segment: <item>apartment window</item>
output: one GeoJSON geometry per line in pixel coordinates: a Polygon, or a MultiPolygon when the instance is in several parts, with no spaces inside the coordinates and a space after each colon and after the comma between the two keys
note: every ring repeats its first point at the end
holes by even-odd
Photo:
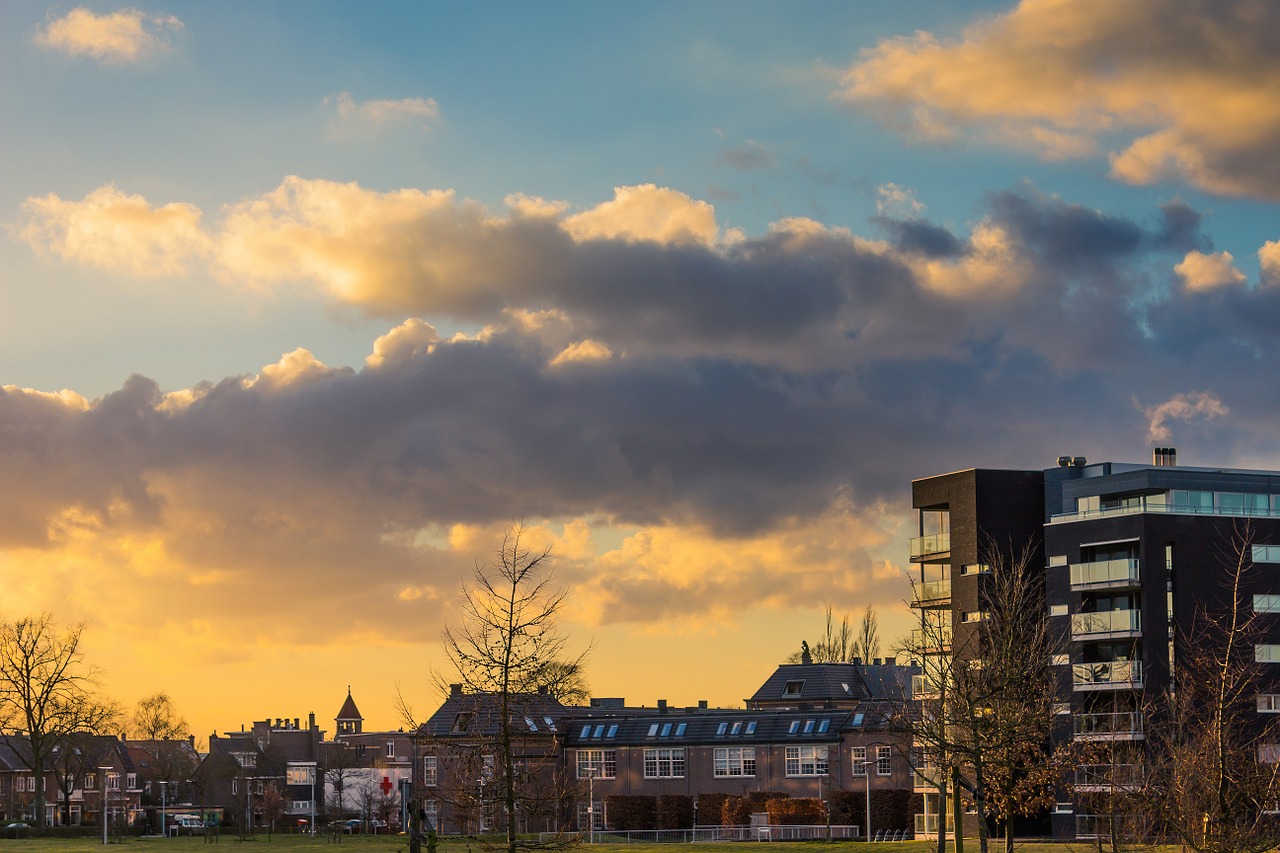
{"type": "Polygon", "coordinates": [[[1280,594],[1257,594],[1253,596],[1253,608],[1256,613],[1280,613],[1280,594]]]}
{"type": "Polygon", "coordinates": [[[436,786],[438,779],[438,760],[436,756],[423,756],[423,784],[426,786],[436,786]]]}
{"type": "Polygon", "coordinates": [[[1069,607],[1065,604],[1054,604],[1049,606],[1048,611],[1048,615],[1051,617],[1065,616],[1069,614],[1069,607]]]}
{"type": "Polygon", "coordinates": [[[1053,703],[1052,708],[1052,713],[1055,715],[1069,715],[1071,712],[1071,707],[1070,702],[1059,702],[1057,703],[1053,703]]]}
{"type": "Polygon", "coordinates": [[[713,755],[714,765],[714,777],[729,777],[742,776],[751,777],[755,775],[755,749],[751,747],[732,747],[728,748],[716,748],[713,755]]]}
{"type": "Polygon", "coordinates": [[[1252,545],[1252,558],[1253,562],[1258,563],[1264,562],[1269,563],[1280,563],[1280,546],[1274,545],[1252,545]]]}
{"type": "Polygon", "coordinates": [[[1058,653],[1050,656],[1050,665],[1058,666],[1070,664],[1069,653],[1058,653]]]}
{"type": "Polygon", "coordinates": [[[1063,803],[1056,803],[1053,812],[1056,814],[1071,814],[1074,812],[1074,808],[1073,804],[1069,802],[1063,803]]]}
{"type": "Polygon", "coordinates": [[[387,741],[385,744],[385,757],[390,758],[395,758],[395,746],[394,741],[387,741]]]}
{"type": "Polygon", "coordinates": [[[867,775],[867,748],[864,746],[851,746],[852,770],[852,775],[858,777],[862,777],[867,775]]]}
{"type": "Polygon", "coordinates": [[[1280,645],[1274,644],[1259,644],[1255,646],[1255,658],[1256,662],[1267,663],[1280,663],[1280,645]]]}
{"type": "Polygon", "coordinates": [[[828,776],[828,750],[825,746],[806,746],[786,747],[785,754],[785,776],[828,776]]]}
{"type": "Polygon", "coordinates": [[[892,747],[888,746],[877,746],[877,755],[876,768],[878,776],[887,776],[892,774],[892,747]]]}
{"type": "Polygon", "coordinates": [[[1257,696],[1257,711],[1260,713],[1280,713],[1280,694],[1261,694],[1257,696]]]}
{"type": "Polygon", "coordinates": [[[961,576],[983,574],[988,574],[992,571],[990,565],[986,564],[966,564],[961,566],[961,576]]]}
{"type": "Polygon", "coordinates": [[[1066,566],[1068,563],[1066,555],[1050,555],[1047,562],[1048,567],[1059,567],[1066,566]]]}
{"type": "Polygon", "coordinates": [[[685,750],[681,748],[644,749],[644,778],[683,778],[685,774],[685,750]]]}
{"type": "Polygon", "coordinates": [[[581,749],[576,752],[577,770],[577,778],[584,779],[594,777],[611,779],[616,777],[617,769],[616,750],[589,749],[585,750],[581,749]]]}
{"type": "Polygon", "coordinates": [[[962,616],[962,621],[966,623],[975,623],[985,621],[988,617],[988,613],[984,611],[965,611],[962,616]]]}

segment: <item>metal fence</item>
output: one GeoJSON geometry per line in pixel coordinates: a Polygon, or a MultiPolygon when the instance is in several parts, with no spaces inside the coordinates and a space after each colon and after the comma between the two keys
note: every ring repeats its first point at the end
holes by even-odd
{"type": "MultiPolygon", "coordinates": [[[[860,827],[856,825],[793,825],[762,824],[758,825],[711,826],[688,829],[653,830],[631,830],[627,831],[603,829],[578,833],[583,843],[604,843],[617,844],[640,843],[684,843],[742,841],[782,841],[823,839],[827,838],[848,839],[859,837],[860,827]]],[[[550,833],[542,833],[539,839],[546,840],[555,836],[550,833]]]]}

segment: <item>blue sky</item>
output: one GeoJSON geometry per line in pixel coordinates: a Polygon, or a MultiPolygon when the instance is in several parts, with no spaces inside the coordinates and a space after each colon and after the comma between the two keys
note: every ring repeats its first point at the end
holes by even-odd
{"type": "MultiPolygon", "coordinates": [[[[1274,466],[1275,322],[1280,315],[1278,64],[1267,40],[1280,23],[1265,5],[1192,2],[1175,22],[1154,2],[1034,2],[537,4],[307,3],[5,4],[0,10],[0,418],[3,489],[0,570],[15,582],[4,617],[47,608],[66,621],[86,620],[123,699],[165,679],[152,643],[126,640],[157,618],[191,658],[227,668],[275,704],[328,702],[323,687],[285,689],[265,674],[280,666],[336,674],[332,694],[363,669],[371,713],[396,675],[441,665],[434,643],[463,573],[521,516],[555,549],[574,594],[573,635],[595,640],[593,681],[601,693],[733,704],[820,624],[822,609],[881,608],[887,642],[907,628],[903,574],[911,478],[967,466],[1041,467],[1063,453],[1139,460],[1157,443],[1177,443],[1185,463],[1274,466]],[[717,677],[651,666],[693,644],[736,662],[717,677]]],[[[256,714],[181,678],[165,686],[212,726],[256,714]]]]}

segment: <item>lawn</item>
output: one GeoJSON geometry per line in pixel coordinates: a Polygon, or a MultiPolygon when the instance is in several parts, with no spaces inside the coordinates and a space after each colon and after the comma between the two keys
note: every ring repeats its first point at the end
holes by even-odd
{"type": "MultiPolygon", "coordinates": [[[[223,834],[217,844],[243,849],[250,846],[261,853],[408,853],[406,836],[388,835],[343,835],[336,845],[325,835],[256,835],[243,842],[234,834],[223,834]]],[[[811,841],[807,842],[750,842],[700,843],[693,845],[667,844],[597,844],[580,846],[591,853],[747,853],[743,847],[758,847],[761,853],[820,853],[824,850],[867,850],[864,842],[811,841]]],[[[129,838],[119,842],[113,840],[110,847],[126,853],[209,853],[214,849],[203,837],[129,838]]],[[[100,838],[32,838],[0,841],[0,850],[12,849],[21,853],[90,853],[103,847],[100,838]]],[[[1016,844],[1015,853],[1089,853],[1097,847],[1083,843],[1026,842],[1016,844]]],[[[873,853],[934,853],[936,843],[924,841],[875,843],[873,853]]],[[[481,853],[494,849],[474,839],[442,838],[439,845],[439,853],[481,853]]],[[[964,853],[978,853],[977,839],[967,839],[964,853]]],[[[1003,847],[992,840],[991,853],[1002,853],[1003,847]]]]}

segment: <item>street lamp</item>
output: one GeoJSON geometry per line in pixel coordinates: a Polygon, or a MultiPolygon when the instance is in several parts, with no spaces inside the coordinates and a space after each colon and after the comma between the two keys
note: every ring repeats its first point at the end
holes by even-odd
{"type": "MultiPolygon", "coordinates": [[[[871,747],[888,747],[892,750],[893,743],[868,743],[864,746],[867,751],[863,762],[866,784],[866,837],[868,842],[872,840],[871,829],[871,798],[871,747]]],[[[892,751],[887,759],[892,762],[893,756],[892,751]]],[[[878,767],[879,758],[875,760],[878,767]]],[[[892,772],[892,766],[890,766],[890,776],[892,772]]]]}
{"type": "Polygon", "coordinates": [[[594,796],[594,780],[596,769],[593,763],[588,767],[589,777],[589,800],[588,807],[589,829],[589,843],[594,844],[594,833],[595,829],[594,824],[595,805],[594,796]]]}
{"type": "Polygon", "coordinates": [[[102,811],[103,841],[105,847],[108,843],[107,793],[107,773],[110,768],[106,766],[98,766],[99,774],[101,778],[102,791],[101,806],[102,811]]]}
{"type": "Polygon", "coordinates": [[[159,782],[162,792],[162,834],[167,835],[168,830],[167,825],[167,781],[163,780],[159,782]]]}

